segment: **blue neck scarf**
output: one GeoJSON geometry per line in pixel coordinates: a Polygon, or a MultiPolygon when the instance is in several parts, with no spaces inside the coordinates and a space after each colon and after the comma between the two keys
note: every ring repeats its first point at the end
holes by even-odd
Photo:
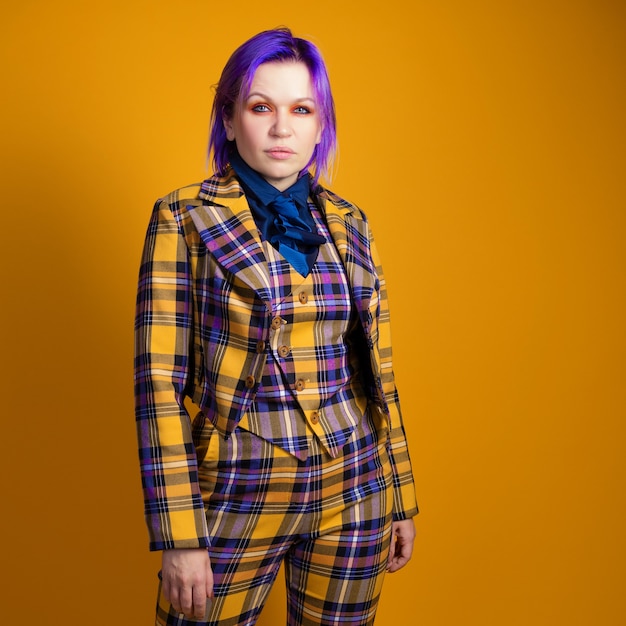
{"type": "Polygon", "coordinates": [[[302,176],[290,187],[282,192],[275,188],[245,162],[235,149],[230,156],[230,162],[246,194],[251,211],[263,238],[279,251],[295,270],[305,277],[310,273],[317,257],[320,245],[326,241],[317,232],[316,225],[308,207],[308,199],[310,191],[308,174],[302,176]]]}

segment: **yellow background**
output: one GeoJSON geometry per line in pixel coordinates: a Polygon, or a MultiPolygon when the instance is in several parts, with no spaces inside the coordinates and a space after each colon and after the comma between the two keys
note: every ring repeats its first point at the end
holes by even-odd
{"type": "MultiPolygon", "coordinates": [[[[390,287],[397,373],[421,503],[415,558],[407,568],[387,579],[377,626],[620,625],[626,623],[626,534],[625,129],[626,4],[614,0],[337,1],[211,2],[200,0],[20,1],[4,7],[0,24],[1,84],[2,423],[1,454],[3,624],[148,625],[152,620],[158,556],[148,553],[142,510],[132,408],[132,332],[135,283],[141,246],[153,201],[171,189],[203,178],[212,87],[232,49],[257,31],[283,24],[314,40],[326,55],[338,107],[341,158],[332,189],[366,209],[376,233],[390,287]]],[[[262,618],[262,625],[281,624],[283,612],[279,583],[262,618]]]]}

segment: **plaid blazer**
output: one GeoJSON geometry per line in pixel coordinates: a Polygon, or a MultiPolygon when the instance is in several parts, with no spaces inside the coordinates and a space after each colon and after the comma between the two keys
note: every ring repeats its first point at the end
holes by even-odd
{"type": "MultiPolygon", "coordinates": [[[[260,237],[246,199],[232,169],[222,177],[214,176],[201,184],[178,189],[156,203],[149,224],[140,268],[135,326],[135,408],[146,515],[153,549],[209,546],[203,504],[197,478],[197,459],[193,443],[193,425],[184,402],[189,398],[226,438],[232,432],[250,405],[259,386],[268,353],[258,348],[268,341],[273,316],[270,280],[260,237]]],[[[392,369],[389,318],[385,284],[374,242],[364,212],[320,186],[313,199],[327,219],[328,227],[345,268],[363,330],[362,363],[370,363],[366,385],[369,398],[388,421],[390,433],[390,456],[394,472],[394,519],[403,519],[417,513],[411,468],[392,369]]]]}

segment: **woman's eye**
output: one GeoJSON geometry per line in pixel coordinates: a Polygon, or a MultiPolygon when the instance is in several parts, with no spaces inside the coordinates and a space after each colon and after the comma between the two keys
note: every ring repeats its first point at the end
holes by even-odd
{"type": "Polygon", "coordinates": [[[257,112],[265,112],[269,111],[269,107],[266,105],[262,104],[258,104],[252,107],[252,111],[257,112]]]}
{"type": "Polygon", "coordinates": [[[311,113],[311,110],[308,108],[304,106],[299,106],[295,108],[294,111],[299,114],[307,114],[311,113]]]}

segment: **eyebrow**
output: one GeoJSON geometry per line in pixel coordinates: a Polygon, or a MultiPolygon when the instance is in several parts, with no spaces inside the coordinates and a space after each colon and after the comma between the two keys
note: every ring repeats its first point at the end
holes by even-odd
{"type": "MultiPolygon", "coordinates": [[[[265,100],[272,100],[270,97],[260,92],[250,92],[247,97],[246,101],[254,97],[259,97],[265,100]]],[[[315,103],[315,99],[308,97],[295,98],[293,102],[310,102],[315,103]]]]}

